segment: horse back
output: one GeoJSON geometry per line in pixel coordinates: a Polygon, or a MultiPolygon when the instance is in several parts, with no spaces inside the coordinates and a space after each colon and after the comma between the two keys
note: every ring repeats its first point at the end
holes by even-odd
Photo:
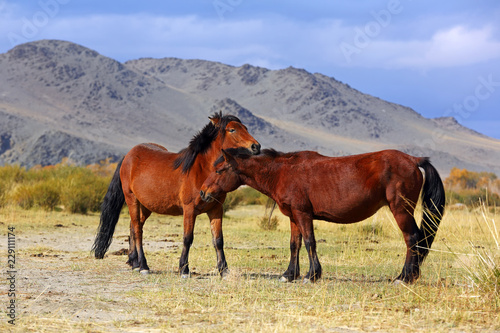
{"type": "Polygon", "coordinates": [[[374,214],[377,210],[386,205],[396,197],[402,196],[416,202],[422,186],[422,174],[417,166],[420,159],[395,150],[385,150],[377,152],[341,157],[329,157],[309,152],[305,152],[294,159],[290,159],[289,170],[283,169],[282,177],[289,178],[280,182],[289,188],[282,188],[283,197],[288,201],[293,200],[287,204],[305,210],[312,210],[314,218],[341,223],[353,223],[364,219],[374,214]],[[291,197],[289,193],[298,193],[291,197]]]}

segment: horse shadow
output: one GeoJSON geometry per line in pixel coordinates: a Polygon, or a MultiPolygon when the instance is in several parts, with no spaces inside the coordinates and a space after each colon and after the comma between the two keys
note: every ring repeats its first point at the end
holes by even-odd
{"type": "MultiPolygon", "coordinates": [[[[202,280],[213,279],[218,277],[222,279],[236,279],[240,278],[244,280],[260,280],[279,281],[282,275],[275,273],[259,273],[255,272],[247,273],[239,273],[235,275],[230,275],[227,277],[220,277],[219,273],[214,271],[203,273],[195,272],[190,272],[190,278],[193,279],[202,280]]],[[[354,283],[369,284],[392,283],[394,282],[394,278],[388,277],[348,277],[324,276],[317,282],[329,283],[333,283],[337,282],[342,283],[354,283]]],[[[170,271],[164,270],[151,270],[148,275],[178,275],[180,271],[174,270],[170,271]]],[[[297,279],[288,283],[297,284],[303,284],[303,275],[297,279]]]]}

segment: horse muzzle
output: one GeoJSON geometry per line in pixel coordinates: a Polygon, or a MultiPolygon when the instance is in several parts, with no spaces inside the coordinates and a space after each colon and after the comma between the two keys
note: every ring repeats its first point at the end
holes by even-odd
{"type": "Polygon", "coordinates": [[[209,193],[205,192],[202,189],[200,192],[200,196],[202,200],[209,203],[210,202],[214,201],[214,199],[209,193]]]}
{"type": "Polygon", "coordinates": [[[260,152],[261,147],[260,143],[255,143],[251,145],[250,150],[251,151],[253,155],[258,155],[260,152]]]}

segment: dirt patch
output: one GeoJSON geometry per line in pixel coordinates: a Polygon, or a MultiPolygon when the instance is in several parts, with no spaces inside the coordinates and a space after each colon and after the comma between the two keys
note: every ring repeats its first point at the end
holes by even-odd
{"type": "MultiPolygon", "coordinates": [[[[133,322],[138,318],[150,317],[154,314],[147,307],[137,306],[134,293],[154,287],[154,276],[165,275],[176,275],[175,271],[152,271],[149,277],[133,271],[126,265],[128,244],[128,236],[118,232],[104,260],[94,259],[90,252],[94,237],[95,226],[69,225],[56,224],[45,229],[31,231],[26,228],[18,227],[15,241],[16,259],[15,267],[16,271],[16,326],[30,330],[30,322],[38,323],[41,321],[59,327],[77,327],[80,323],[82,328],[93,330],[113,331],[122,324],[133,322]]],[[[144,245],[150,253],[161,250],[163,253],[177,250],[181,242],[163,240],[148,240],[144,245]]],[[[7,241],[3,241],[0,247],[3,262],[7,262],[7,241]]],[[[0,325],[0,331],[3,327],[11,328],[4,320],[0,325]]]]}

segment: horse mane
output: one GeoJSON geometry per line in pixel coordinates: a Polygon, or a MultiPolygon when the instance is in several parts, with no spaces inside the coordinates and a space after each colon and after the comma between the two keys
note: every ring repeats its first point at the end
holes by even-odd
{"type": "Polygon", "coordinates": [[[198,155],[206,153],[218,135],[225,135],[225,130],[224,130],[229,122],[233,121],[241,123],[240,119],[232,115],[222,115],[222,112],[216,113],[209,119],[219,119],[216,126],[212,122],[210,122],[190,140],[189,146],[180,151],[178,156],[174,162],[174,170],[182,166],[182,173],[188,173],[195,161],[198,155]]]}

